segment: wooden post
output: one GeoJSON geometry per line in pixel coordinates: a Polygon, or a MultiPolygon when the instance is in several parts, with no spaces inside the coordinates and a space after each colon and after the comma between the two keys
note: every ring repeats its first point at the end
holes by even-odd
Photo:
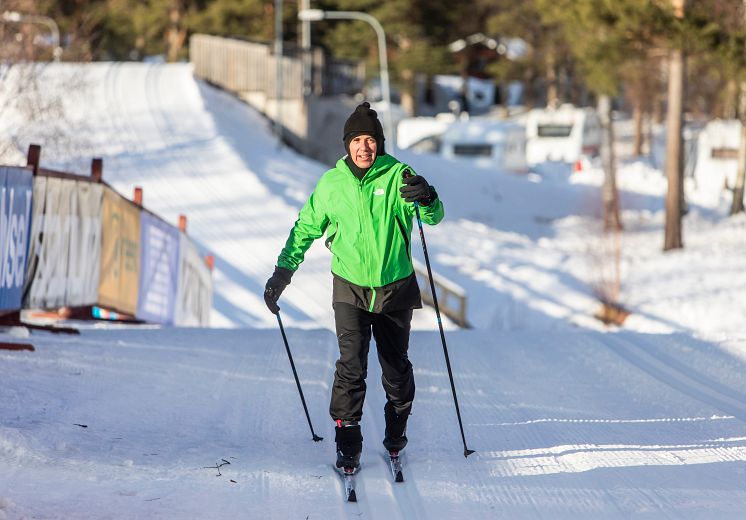
{"type": "MultiPolygon", "coordinates": [[[[670,51],[669,65],[666,156],[666,174],[668,186],[665,204],[666,214],[664,246],[664,251],[683,248],[682,231],[683,187],[683,145],[682,141],[684,81],[684,67],[685,61],[683,49],[675,48],[670,51]]],[[[672,0],[675,15],[680,18],[684,16],[685,0],[672,0]]]]}
{"type": "MultiPolygon", "coordinates": [[[[746,81],[741,81],[738,104],[738,117],[741,123],[740,139],[738,155],[738,163],[736,180],[733,192],[733,196],[730,215],[734,215],[738,213],[744,212],[744,195],[746,184],[746,81]]],[[[743,26],[746,27],[746,0],[743,0],[743,13],[744,15],[743,26]]]]}
{"type": "Polygon", "coordinates": [[[138,187],[140,186],[134,188],[134,193],[133,200],[135,204],[141,207],[143,206],[143,191],[142,187],[138,187]]]}
{"type": "Polygon", "coordinates": [[[99,158],[93,158],[91,165],[91,176],[95,182],[102,182],[103,174],[103,159],[99,158]]]}
{"type": "Polygon", "coordinates": [[[187,229],[187,216],[182,214],[183,215],[179,215],[179,222],[178,226],[180,231],[186,233],[187,229]]]}
{"type": "Polygon", "coordinates": [[[33,167],[33,175],[36,175],[38,172],[40,162],[41,146],[36,144],[30,144],[27,155],[27,166],[33,167]]]}

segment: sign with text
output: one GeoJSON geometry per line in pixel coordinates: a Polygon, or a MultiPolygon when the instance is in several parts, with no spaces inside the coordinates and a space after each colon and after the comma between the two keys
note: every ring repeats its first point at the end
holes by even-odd
{"type": "Polygon", "coordinates": [[[29,231],[31,220],[32,199],[33,191],[33,179],[32,172],[26,168],[8,167],[0,167],[0,310],[19,310],[21,306],[27,261],[29,231]]]}
{"type": "Polygon", "coordinates": [[[101,227],[102,185],[83,181],[38,176],[34,180],[33,217],[31,231],[27,280],[30,285],[26,292],[25,307],[50,309],[66,306],[92,305],[97,301],[100,269],[101,227]]]}
{"type": "Polygon", "coordinates": [[[100,278],[98,293],[98,302],[100,306],[108,308],[132,315],[136,313],[138,301],[140,261],[140,209],[106,186],[103,191],[100,278]]]}
{"type": "Polygon", "coordinates": [[[197,248],[183,232],[180,236],[180,260],[178,288],[175,319],[175,324],[179,326],[198,326],[205,327],[209,326],[210,315],[212,308],[212,274],[201,256],[197,248]]]}
{"type": "Polygon", "coordinates": [[[178,229],[147,213],[141,212],[141,241],[140,286],[136,317],[145,321],[166,324],[173,324],[176,295],[178,286],[179,233],[178,229]]]}

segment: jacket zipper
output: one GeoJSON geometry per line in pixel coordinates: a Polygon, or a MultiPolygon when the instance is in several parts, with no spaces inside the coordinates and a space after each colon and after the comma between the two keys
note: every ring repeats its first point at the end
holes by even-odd
{"type": "MultiPolygon", "coordinates": [[[[365,198],[363,194],[363,181],[359,180],[358,186],[360,205],[359,209],[361,214],[361,221],[364,221],[366,229],[364,236],[366,243],[369,247],[369,238],[368,233],[372,226],[369,220],[369,216],[365,208],[365,198]]],[[[375,288],[372,285],[372,273],[370,265],[367,258],[364,258],[365,265],[369,278],[369,286],[372,292],[370,305],[368,311],[373,312],[375,302],[376,294],[375,288]]]]}

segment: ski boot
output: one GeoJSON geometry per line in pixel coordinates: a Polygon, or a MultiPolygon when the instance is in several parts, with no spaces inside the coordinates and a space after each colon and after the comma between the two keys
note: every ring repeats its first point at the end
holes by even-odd
{"type": "Polygon", "coordinates": [[[409,413],[405,414],[399,415],[394,411],[394,408],[389,401],[384,408],[386,425],[385,434],[385,438],[383,444],[391,457],[398,456],[400,451],[407,445],[408,441],[406,434],[406,427],[409,413]]]}
{"type": "Polygon", "coordinates": [[[345,420],[336,420],[335,435],[335,439],[337,447],[337,455],[336,468],[342,468],[345,474],[353,474],[359,466],[363,439],[360,426],[357,421],[345,420]]]}

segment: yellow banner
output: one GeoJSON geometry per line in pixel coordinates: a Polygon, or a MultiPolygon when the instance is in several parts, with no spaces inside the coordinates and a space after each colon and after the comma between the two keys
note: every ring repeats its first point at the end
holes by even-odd
{"type": "Polygon", "coordinates": [[[98,303],[103,307],[134,315],[137,310],[140,262],[140,212],[138,208],[109,188],[105,186],[102,209],[101,268],[98,303]]]}

